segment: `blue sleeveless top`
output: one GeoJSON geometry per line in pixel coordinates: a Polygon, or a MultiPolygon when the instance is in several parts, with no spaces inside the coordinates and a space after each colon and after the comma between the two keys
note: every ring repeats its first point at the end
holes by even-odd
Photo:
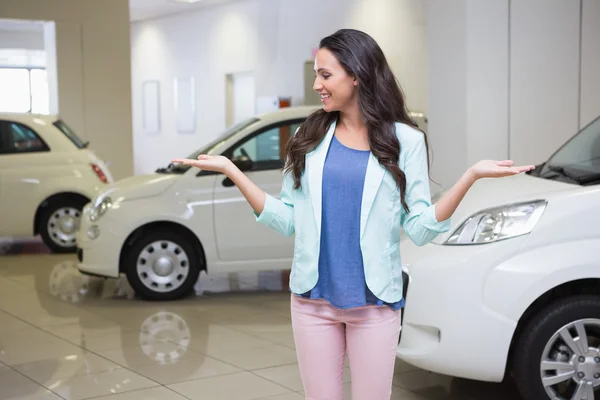
{"type": "Polygon", "coordinates": [[[334,135],[325,162],[323,171],[321,244],[318,269],[319,277],[317,284],[312,290],[301,295],[312,299],[325,299],[336,308],[345,309],[373,304],[380,305],[387,305],[397,310],[404,306],[404,299],[392,304],[382,302],[367,288],[360,244],[360,219],[363,188],[370,151],[352,149],[343,145],[334,135]]]}

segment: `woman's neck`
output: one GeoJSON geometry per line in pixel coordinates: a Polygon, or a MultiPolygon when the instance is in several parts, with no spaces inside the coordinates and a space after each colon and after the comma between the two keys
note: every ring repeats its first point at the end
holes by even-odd
{"type": "Polygon", "coordinates": [[[339,123],[347,132],[360,133],[366,133],[367,129],[365,122],[362,117],[359,108],[357,104],[348,110],[340,111],[339,123]]]}

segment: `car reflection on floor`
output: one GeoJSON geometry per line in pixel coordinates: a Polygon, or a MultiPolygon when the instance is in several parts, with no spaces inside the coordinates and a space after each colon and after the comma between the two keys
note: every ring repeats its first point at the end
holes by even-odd
{"type": "MultiPolygon", "coordinates": [[[[33,380],[11,389],[14,397],[42,398],[48,391],[64,396],[92,397],[127,391],[139,391],[140,398],[149,397],[162,389],[166,398],[183,399],[177,393],[193,399],[210,389],[229,394],[226,398],[240,398],[236,390],[261,398],[277,394],[287,394],[289,399],[302,399],[302,387],[297,368],[289,310],[289,294],[281,272],[215,275],[210,277],[202,274],[195,287],[196,296],[174,302],[145,302],[137,299],[126,279],[105,279],[80,275],[72,255],[51,255],[39,240],[17,241],[0,239],[0,367],[0,377],[13,369],[33,380]],[[246,382],[242,388],[235,382],[246,382]]],[[[483,383],[448,377],[420,370],[397,360],[392,399],[417,400],[520,400],[512,385],[483,383]]],[[[349,371],[346,367],[345,390],[349,393],[349,371]]]]}

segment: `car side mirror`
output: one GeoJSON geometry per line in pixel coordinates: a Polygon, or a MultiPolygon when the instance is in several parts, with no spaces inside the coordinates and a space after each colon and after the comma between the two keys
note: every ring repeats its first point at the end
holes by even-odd
{"type": "Polygon", "coordinates": [[[253,163],[251,159],[246,156],[240,156],[232,159],[233,164],[239,169],[243,172],[251,170],[253,166],[253,163]]]}

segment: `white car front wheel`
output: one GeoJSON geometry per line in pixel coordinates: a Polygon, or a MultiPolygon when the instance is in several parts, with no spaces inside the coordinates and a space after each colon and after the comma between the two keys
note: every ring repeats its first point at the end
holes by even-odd
{"type": "Polygon", "coordinates": [[[65,197],[67,196],[54,199],[49,202],[42,212],[38,229],[45,244],[53,253],[72,253],[76,251],[76,235],[79,228],[82,209],[88,200],[74,197],[65,197]]]}
{"type": "Polygon", "coordinates": [[[148,300],[174,300],[187,296],[192,290],[199,276],[200,268],[198,256],[190,242],[185,236],[177,232],[157,231],[142,237],[134,244],[130,250],[125,268],[129,283],[139,296],[148,300]]]}
{"type": "Polygon", "coordinates": [[[600,296],[573,296],[554,302],[541,311],[530,321],[521,334],[514,353],[515,360],[513,376],[525,400],[589,400],[600,399],[600,296]]]}

